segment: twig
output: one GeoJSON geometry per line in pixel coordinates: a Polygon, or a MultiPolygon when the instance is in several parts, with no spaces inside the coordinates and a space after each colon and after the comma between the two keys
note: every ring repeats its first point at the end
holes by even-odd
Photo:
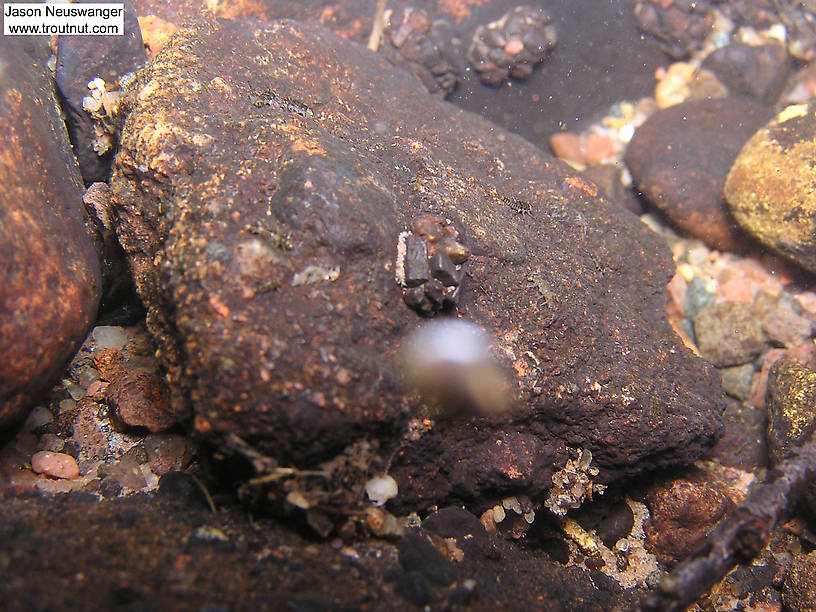
{"type": "Polygon", "coordinates": [[[384,17],[386,5],[386,0],[378,0],[375,11],[375,14],[372,26],[372,30],[368,42],[368,49],[374,52],[377,52],[384,29],[384,17]]]}
{"type": "Polygon", "coordinates": [[[800,498],[809,482],[816,476],[816,431],[806,442],[800,446],[792,457],[779,465],[769,475],[765,482],[755,488],[742,504],[716,527],[708,536],[705,544],[663,578],[657,590],[644,598],[638,608],[643,612],[682,611],[719,581],[737,564],[748,562],[762,550],[768,541],[772,530],[783,512],[800,498]]]}

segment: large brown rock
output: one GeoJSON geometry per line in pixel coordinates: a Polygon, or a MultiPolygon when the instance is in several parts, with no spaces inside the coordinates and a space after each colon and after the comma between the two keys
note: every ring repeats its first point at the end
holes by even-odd
{"type": "Polygon", "coordinates": [[[46,48],[27,37],[0,37],[0,133],[3,137],[0,155],[0,359],[0,428],[24,416],[27,407],[49,388],[84,338],[95,315],[100,292],[99,262],[86,223],[82,201],[83,188],[54,96],[50,74],[45,66],[46,48]]]}
{"type": "Polygon", "coordinates": [[[119,232],[173,387],[194,404],[197,431],[229,447],[237,436],[284,463],[306,465],[332,455],[357,438],[378,438],[399,482],[401,499],[436,500],[454,495],[470,499],[520,489],[530,496],[551,488],[553,471],[565,464],[568,446],[590,450],[604,481],[668,463],[693,461],[712,443],[719,430],[723,401],[716,372],[684,348],[665,320],[662,297],[673,267],[665,245],[632,215],[597,195],[596,187],[538,149],[481,118],[420,93],[420,83],[359,46],[314,26],[282,21],[269,24],[210,21],[180,32],[134,83],[112,185],[118,201],[119,232]],[[428,421],[402,441],[408,419],[429,414],[405,388],[398,358],[402,339],[423,321],[404,301],[395,270],[401,232],[435,232],[427,215],[438,216],[471,252],[460,281],[458,311],[494,334],[494,354],[512,376],[513,407],[510,413],[481,419],[428,421]]]}

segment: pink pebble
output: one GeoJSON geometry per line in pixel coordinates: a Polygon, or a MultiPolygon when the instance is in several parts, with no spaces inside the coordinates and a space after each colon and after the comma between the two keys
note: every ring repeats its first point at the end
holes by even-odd
{"type": "Polygon", "coordinates": [[[519,39],[515,38],[508,40],[504,47],[504,52],[508,55],[512,56],[517,54],[524,50],[524,43],[519,39]]]}
{"type": "Polygon", "coordinates": [[[77,462],[72,456],[62,453],[43,451],[32,454],[31,461],[32,470],[37,473],[41,473],[55,478],[74,479],[79,476],[79,468],[77,462]]]}

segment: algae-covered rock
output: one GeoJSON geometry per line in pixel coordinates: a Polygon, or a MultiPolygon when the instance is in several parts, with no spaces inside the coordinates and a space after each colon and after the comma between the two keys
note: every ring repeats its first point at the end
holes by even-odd
{"type": "MultiPolygon", "coordinates": [[[[766,405],[768,413],[768,441],[771,458],[774,465],[791,458],[796,453],[796,448],[808,440],[816,429],[816,371],[805,365],[788,357],[784,357],[776,362],[771,368],[768,380],[766,396],[766,405]]],[[[810,483],[803,501],[812,515],[816,515],[816,483],[810,483]]]]}
{"type": "Polygon", "coordinates": [[[598,195],[596,187],[530,144],[480,118],[422,93],[420,83],[360,46],[312,25],[211,20],[181,31],[137,79],[125,103],[132,110],[124,128],[112,186],[118,202],[118,229],[173,388],[195,408],[197,431],[228,449],[237,437],[284,464],[307,465],[330,457],[355,440],[370,439],[389,457],[401,500],[476,499],[502,491],[545,492],[573,447],[590,450],[603,482],[668,463],[693,461],[715,440],[723,404],[717,372],[682,346],[666,322],[662,296],[673,269],[666,245],[629,213],[598,195]],[[490,417],[437,419],[405,386],[400,365],[401,342],[426,316],[461,316],[476,322],[494,336],[491,352],[510,376],[511,411],[490,417]]]}
{"type": "Polygon", "coordinates": [[[770,248],[791,259],[812,272],[816,271],[816,190],[814,186],[816,150],[816,108],[803,105],[787,107],[746,143],[730,170],[725,184],[724,193],[732,214],[743,228],[770,248]]]}

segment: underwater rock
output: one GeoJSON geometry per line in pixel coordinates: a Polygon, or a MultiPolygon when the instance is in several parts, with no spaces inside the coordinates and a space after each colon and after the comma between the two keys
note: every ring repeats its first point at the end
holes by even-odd
{"type": "Polygon", "coordinates": [[[748,363],[758,357],[765,347],[763,336],[759,321],[754,318],[750,305],[739,302],[721,302],[706,306],[697,311],[692,320],[698,347],[702,356],[718,367],[731,366],[748,363]]]}
{"type": "Polygon", "coordinates": [[[100,265],[82,203],[82,184],[53,92],[51,77],[46,66],[47,45],[28,37],[0,37],[0,132],[4,135],[0,160],[0,228],[2,319],[0,327],[0,355],[3,365],[0,381],[0,428],[23,417],[27,408],[53,384],[67,362],[83,341],[96,314],[100,293],[100,265]]]}
{"type": "Polygon", "coordinates": [[[725,197],[734,217],[744,229],[769,248],[791,259],[809,271],[816,272],[816,198],[812,189],[813,171],[813,160],[816,155],[816,107],[803,105],[789,106],[755,134],[744,146],[733,164],[725,183],[725,197]]]}
{"type": "Polygon", "coordinates": [[[651,487],[646,496],[651,515],[650,520],[645,524],[646,546],[649,551],[656,555],[660,562],[671,567],[697,549],[705,539],[706,535],[728,511],[734,508],[734,504],[729,497],[724,483],[712,475],[697,468],[693,468],[683,476],[664,482],[660,482],[651,487]]]}
{"type": "MultiPolygon", "coordinates": [[[[768,444],[773,466],[791,458],[795,454],[797,447],[809,439],[816,426],[816,371],[792,357],[786,356],[775,362],[771,367],[768,379],[766,397],[766,405],[768,413],[768,444]]],[[[816,516],[816,482],[810,482],[802,503],[807,509],[811,518],[816,516]]]]}
{"type": "Polygon", "coordinates": [[[600,573],[589,574],[579,568],[560,566],[514,542],[489,538],[476,518],[462,510],[453,528],[433,520],[433,530],[418,529],[403,542],[380,539],[359,540],[337,547],[338,540],[320,543],[303,536],[288,523],[250,515],[226,504],[217,513],[210,511],[196,478],[184,473],[171,472],[161,477],[158,496],[136,495],[101,501],[89,494],[60,495],[56,499],[34,496],[2,498],[4,513],[4,595],[20,609],[75,607],[113,609],[124,606],[163,610],[191,609],[324,610],[406,610],[406,605],[394,588],[394,581],[405,581],[405,576],[423,576],[418,570],[403,570],[407,547],[418,549],[417,562],[432,562],[456,580],[448,585],[423,577],[431,610],[454,609],[476,611],[522,609],[555,612],[631,609],[635,596],[600,573]],[[458,562],[447,561],[450,549],[463,553],[458,562]],[[417,538],[434,543],[416,547],[417,538]],[[72,581],[78,582],[68,591],[63,585],[72,581]],[[56,556],[66,562],[46,562],[56,556]]]}
{"type": "Polygon", "coordinates": [[[770,110],[746,100],[735,97],[685,102],[657,112],[638,128],[626,152],[626,161],[635,183],[653,205],[659,208],[679,227],[717,249],[733,251],[744,250],[749,241],[729,213],[722,194],[726,176],[741,147],[771,114],[770,110]]]}
{"type": "Polygon", "coordinates": [[[786,573],[782,587],[782,599],[787,609],[792,610],[811,610],[816,609],[816,552],[807,553],[802,552],[795,555],[786,573]]]}
{"type": "Polygon", "coordinates": [[[735,42],[711,51],[704,61],[701,67],[714,73],[719,81],[727,88],[730,96],[735,97],[744,96],[764,105],[774,105],[782,91],[793,64],[783,45],[775,42],[757,46],[735,42]]]}
{"type": "MultiPolygon", "coordinates": [[[[103,36],[63,35],[59,37],[55,81],[60,94],[69,134],[86,186],[96,181],[105,181],[109,178],[116,142],[115,112],[121,88],[119,82],[120,77],[133,72],[145,61],[145,52],[135,11],[128,0],[124,0],[124,36],[103,36]],[[98,87],[89,85],[96,79],[101,79],[104,85],[98,87]]],[[[78,0],[91,5],[95,0],[78,0]]]]}
{"type": "MultiPolygon", "coordinates": [[[[179,31],[160,57],[142,71],[125,99],[129,109],[111,186],[117,198],[118,230],[172,387],[194,405],[197,432],[229,450],[237,437],[257,451],[287,465],[309,466],[361,438],[377,439],[384,453],[398,450],[389,473],[399,484],[399,496],[388,503],[431,503],[454,495],[469,500],[521,488],[530,496],[551,489],[553,473],[564,466],[571,448],[591,450],[601,483],[663,465],[696,460],[717,437],[724,402],[715,370],[684,347],[666,321],[662,298],[673,267],[664,242],[620,207],[598,196],[596,187],[524,140],[429,95],[418,95],[417,79],[389,70],[386,60],[319,27],[286,21],[245,23],[211,20],[179,31]],[[459,280],[457,313],[485,328],[495,338],[490,350],[511,378],[511,412],[479,418],[441,418],[407,391],[398,358],[404,338],[424,320],[405,303],[397,265],[400,237],[408,231],[427,245],[440,245],[450,261],[428,262],[429,284],[459,280]]],[[[420,282],[426,274],[419,248],[405,281],[420,282]]]]}

